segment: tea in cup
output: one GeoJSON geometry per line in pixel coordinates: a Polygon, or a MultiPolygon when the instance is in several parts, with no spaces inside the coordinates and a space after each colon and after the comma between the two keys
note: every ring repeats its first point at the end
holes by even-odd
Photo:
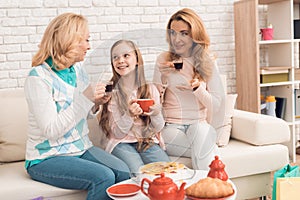
{"type": "Polygon", "coordinates": [[[177,60],[173,61],[174,67],[176,70],[179,70],[183,68],[183,63],[182,59],[177,60]]]}
{"type": "Polygon", "coordinates": [[[139,104],[143,111],[144,112],[150,112],[150,106],[154,105],[154,100],[152,99],[137,99],[137,103],[139,104]]]}

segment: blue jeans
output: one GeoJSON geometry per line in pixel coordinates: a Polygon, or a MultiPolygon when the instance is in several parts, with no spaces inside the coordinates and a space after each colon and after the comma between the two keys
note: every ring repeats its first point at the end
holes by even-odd
{"type": "Polygon", "coordinates": [[[152,145],[152,146],[145,151],[143,152],[138,152],[136,148],[137,144],[138,143],[120,143],[113,149],[112,154],[121,159],[127,164],[130,170],[134,175],[138,173],[139,172],[139,168],[145,164],[151,163],[154,162],[169,162],[170,160],[168,156],[164,150],[157,144],[152,145]]]}
{"type": "Polygon", "coordinates": [[[106,193],[106,189],[110,186],[116,183],[130,178],[129,170],[127,166],[124,162],[101,149],[96,147],[92,147],[84,153],[81,157],[69,156],[59,156],[48,159],[38,164],[28,168],[27,171],[32,179],[52,185],[58,187],[68,189],[88,190],[87,200],[103,200],[110,199],[106,193]]]}

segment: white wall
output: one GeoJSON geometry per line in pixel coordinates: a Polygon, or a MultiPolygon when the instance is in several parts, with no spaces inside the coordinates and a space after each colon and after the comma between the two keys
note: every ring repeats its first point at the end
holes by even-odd
{"type": "MultiPolygon", "coordinates": [[[[37,50],[37,46],[49,21],[59,14],[66,12],[73,12],[82,14],[88,18],[91,37],[91,44],[93,49],[107,45],[112,41],[119,37],[121,33],[125,33],[129,37],[129,32],[136,32],[133,30],[151,30],[147,33],[152,33],[153,30],[164,30],[169,17],[175,12],[181,8],[186,7],[194,9],[204,21],[211,39],[211,50],[218,56],[218,64],[222,73],[227,75],[227,89],[229,93],[235,92],[235,76],[234,43],[233,0],[0,0],[0,89],[23,87],[26,76],[31,65],[31,59],[33,55],[37,50]]],[[[155,61],[155,53],[150,50],[143,47],[146,52],[150,53],[145,59],[149,65],[155,61]]],[[[150,73],[151,67],[145,69],[148,76],[150,73]]]]}

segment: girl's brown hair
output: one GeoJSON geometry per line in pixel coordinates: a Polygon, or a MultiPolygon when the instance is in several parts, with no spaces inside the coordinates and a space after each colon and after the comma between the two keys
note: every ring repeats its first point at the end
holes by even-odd
{"type": "Polygon", "coordinates": [[[206,81],[210,79],[212,74],[213,66],[213,60],[209,52],[210,40],[206,30],[204,24],[201,19],[192,9],[185,8],[178,11],[172,15],[168,22],[167,27],[167,33],[166,35],[169,46],[169,60],[174,60],[179,55],[176,55],[171,43],[170,34],[171,24],[174,20],[178,21],[182,21],[189,25],[193,42],[192,56],[194,60],[194,64],[195,68],[194,67],[195,76],[199,76],[206,81]]]}
{"type": "MultiPolygon", "coordinates": [[[[113,82],[115,90],[112,95],[112,99],[113,97],[117,103],[122,114],[129,112],[128,107],[129,97],[123,85],[123,80],[119,74],[115,71],[113,64],[112,52],[115,47],[123,43],[129,46],[133,49],[136,56],[137,61],[137,65],[135,69],[135,82],[138,87],[137,94],[137,98],[151,98],[150,90],[149,86],[146,82],[146,79],[144,73],[144,65],[142,56],[138,48],[132,41],[126,40],[119,40],[112,45],[110,53],[111,55],[111,63],[113,74],[111,79],[113,82]]],[[[99,118],[99,124],[103,130],[107,137],[110,133],[110,128],[109,123],[100,123],[103,122],[108,122],[110,117],[108,110],[108,105],[110,101],[109,101],[103,105],[101,114],[99,118]]],[[[148,128],[151,120],[149,116],[139,116],[143,121],[148,128]]]]}

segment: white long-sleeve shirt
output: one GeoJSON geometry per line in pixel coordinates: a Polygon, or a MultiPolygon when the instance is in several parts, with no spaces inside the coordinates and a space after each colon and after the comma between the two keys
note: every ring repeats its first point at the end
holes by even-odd
{"type": "Polygon", "coordinates": [[[91,109],[94,104],[81,93],[86,89],[88,82],[88,76],[82,68],[80,62],[73,66],[76,72],[77,86],[75,87],[65,82],[53,71],[47,63],[42,64],[42,65],[32,68],[26,80],[24,88],[29,110],[29,120],[28,137],[26,149],[26,161],[42,159],[54,156],[63,155],[80,155],[93,145],[92,144],[88,136],[88,128],[86,119],[91,109]]]}

